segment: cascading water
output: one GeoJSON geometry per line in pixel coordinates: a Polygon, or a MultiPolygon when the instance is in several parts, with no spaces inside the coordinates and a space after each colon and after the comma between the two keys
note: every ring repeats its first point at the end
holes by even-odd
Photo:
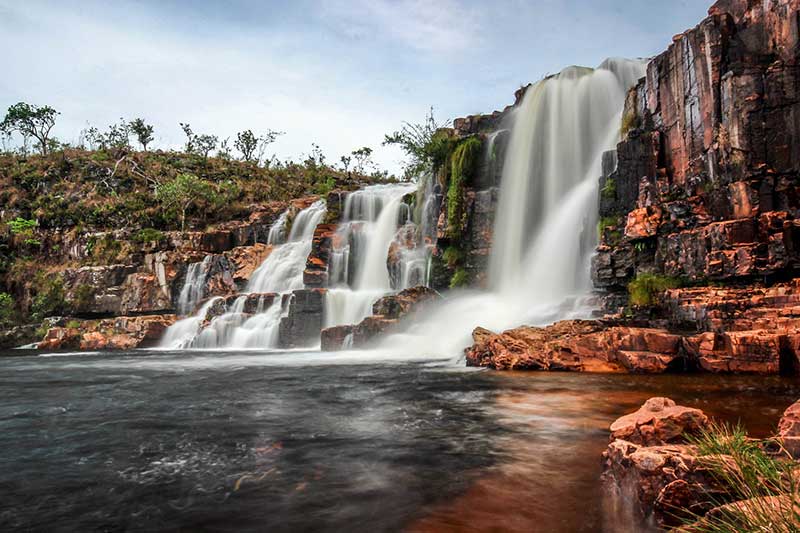
{"type": "Polygon", "coordinates": [[[287,242],[279,244],[284,238],[289,212],[284,212],[270,229],[268,241],[275,246],[274,250],[252,275],[245,292],[236,299],[225,313],[213,318],[208,326],[201,329],[214,299],[206,303],[196,315],[180,321],[169,328],[161,342],[161,347],[168,348],[271,348],[277,346],[280,320],[285,315],[287,298],[271,297],[272,303],[268,306],[263,305],[268,293],[287,294],[294,290],[303,288],[303,273],[307,258],[311,250],[314,231],[325,213],[325,202],[319,201],[298,213],[293,221],[287,242]],[[259,294],[255,314],[244,313],[248,295],[259,294]]]}
{"type": "Polygon", "coordinates": [[[584,312],[574,302],[590,288],[588,265],[595,243],[597,181],[600,175],[602,154],[618,143],[622,109],[626,92],[644,73],[645,62],[611,59],[594,69],[571,67],[528,88],[521,104],[513,113],[510,139],[505,155],[490,267],[490,292],[453,297],[405,333],[387,338],[382,347],[388,351],[418,352],[452,356],[468,345],[470,332],[478,325],[498,330],[526,323],[542,324],[584,312]]]}
{"type": "Polygon", "coordinates": [[[193,312],[196,306],[205,296],[205,286],[208,269],[212,256],[208,256],[201,262],[190,264],[187,270],[186,278],[179,297],[177,306],[179,314],[184,315],[193,312]]]}
{"type": "MultiPolygon", "coordinates": [[[[355,324],[370,315],[373,303],[392,290],[406,288],[397,283],[393,287],[387,265],[387,257],[392,243],[398,235],[398,229],[411,222],[410,207],[403,202],[403,197],[417,189],[415,184],[400,185],[374,185],[349,194],[345,201],[343,220],[337,231],[336,241],[339,245],[333,249],[329,279],[331,287],[326,294],[324,314],[325,327],[346,324],[355,324]]],[[[400,257],[400,267],[402,271],[404,257],[400,257]]]]}

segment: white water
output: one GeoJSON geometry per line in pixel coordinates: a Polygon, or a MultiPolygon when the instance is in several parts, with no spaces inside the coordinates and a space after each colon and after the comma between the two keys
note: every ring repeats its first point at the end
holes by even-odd
{"type": "Polygon", "coordinates": [[[449,354],[454,356],[470,343],[470,333],[477,325],[498,331],[524,324],[541,325],[587,313],[581,302],[591,287],[588,264],[596,241],[597,186],[603,152],[614,148],[618,141],[622,110],[626,92],[644,73],[644,62],[624,60],[608,60],[596,69],[571,67],[530,87],[514,113],[511,135],[505,156],[490,268],[491,292],[456,295],[418,321],[408,332],[387,338],[381,347],[384,352],[412,351],[435,355],[449,354]]]}
{"type": "MultiPolygon", "coordinates": [[[[338,246],[333,249],[330,273],[330,288],[325,296],[324,327],[357,323],[372,313],[372,305],[381,297],[393,290],[387,263],[387,256],[400,228],[410,222],[411,214],[407,205],[402,202],[404,196],[416,190],[416,184],[374,185],[349,194],[345,201],[343,218],[337,231],[338,246]]],[[[407,288],[397,286],[393,289],[407,288]]]]}
{"type": "Polygon", "coordinates": [[[197,315],[178,322],[168,329],[159,346],[165,348],[277,348],[280,321],[286,311],[286,299],[278,296],[269,307],[263,308],[264,297],[259,297],[256,312],[251,315],[243,312],[248,294],[278,293],[285,294],[304,287],[303,276],[307,258],[311,250],[314,231],[326,212],[324,201],[318,201],[298,213],[294,220],[286,243],[278,244],[283,238],[288,217],[288,212],[282,214],[271,228],[268,239],[276,247],[252,275],[246,291],[232,303],[224,314],[213,318],[207,326],[201,330],[207,312],[213,300],[205,304],[197,315]]]}
{"type": "Polygon", "coordinates": [[[205,296],[205,286],[207,279],[208,268],[211,260],[211,256],[206,256],[202,262],[193,263],[188,266],[186,277],[178,301],[177,310],[180,315],[187,315],[193,312],[196,306],[205,296]]]}

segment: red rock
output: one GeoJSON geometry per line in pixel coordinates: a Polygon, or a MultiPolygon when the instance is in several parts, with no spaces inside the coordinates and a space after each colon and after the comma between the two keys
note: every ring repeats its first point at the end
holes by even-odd
{"type": "Polygon", "coordinates": [[[676,405],[674,401],[668,398],[657,397],[649,399],[637,412],[621,417],[610,426],[611,439],[621,439],[636,444],[647,446],[652,446],[683,441],[685,435],[695,433],[708,426],[709,420],[701,410],[676,405]]]}
{"type": "Polygon", "coordinates": [[[655,236],[661,221],[662,213],[661,208],[652,206],[636,209],[628,213],[625,229],[625,236],[631,239],[640,239],[655,236]]]}
{"type": "Polygon", "coordinates": [[[251,246],[243,246],[234,248],[223,254],[234,265],[233,279],[237,284],[244,285],[249,280],[253,273],[269,256],[273,250],[273,246],[260,243],[257,243],[251,246]]]}
{"type": "Polygon", "coordinates": [[[42,341],[37,345],[40,350],[78,349],[85,350],[125,350],[147,346],[155,343],[160,339],[167,327],[177,320],[176,315],[153,315],[149,316],[118,317],[110,319],[76,321],[79,327],[57,327],[49,329],[42,341]]]}
{"type": "Polygon", "coordinates": [[[800,400],[787,408],[784,412],[778,424],[778,438],[786,450],[795,458],[800,458],[800,400]]]}

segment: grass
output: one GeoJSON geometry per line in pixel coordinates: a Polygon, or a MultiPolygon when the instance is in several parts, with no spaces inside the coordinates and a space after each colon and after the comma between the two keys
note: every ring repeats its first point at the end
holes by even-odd
{"type": "Polygon", "coordinates": [[[464,268],[458,268],[453,275],[450,281],[450,288],[452,289],[465,286],[469,283],[468,274],[464,268]]]}
{"type": "Polygon", "coordinates": [[[634,112],[630,112],[623,115],[620,128],[620,132],[622,137],[623,137],[633,129],[639,126],[639,121],[637,116],[634,112]]]}
{"type": "Polygon", "coordinates": [[[460,143],[452,153],[450,180],[447,196],[447,217],[448,223],[447,232],[450,239],[456,240],[460,239],[466,216],[464,201],[464,190],[466,182],[473,177],[476,165],[481,148],[482,142],[477,137],[469,137],[460,143]]]}
{"type": "Polygon", "coordinates": [[[601,195],[603,199],[608,200],[614,200],[616,197],[617,188],[616,187],[616,179],[612,176],[606,179],[602,189],[601,190],[601,195]]]}
{"type": "Polygon", "coordinates": [[[784,451],[774,455],[765,451],[761,442],[748,438],[741,425],[713,424],[698,435],[689,437],[689,442],[697,447],[700,464],[707,469],[712,477],[723,489],[724,498],[714,494],[708,494],[715,508],[704,516],[692,515],[687,521],[686,531],[701,533],[746,532],[763,532],[792,533],[800,531],[800,505],[798,489],[797,463],[789,459],[784,451]]]}
{"type": "Polygon", "coordinates": [[[683,284],[676,278],[650,273],[639,273],[636,278],[629,283],[628,290],[631,305],[641,307],[648,307],[654,305],[657,301],[659,295],[667,289],[678,288],[683,284]]]}

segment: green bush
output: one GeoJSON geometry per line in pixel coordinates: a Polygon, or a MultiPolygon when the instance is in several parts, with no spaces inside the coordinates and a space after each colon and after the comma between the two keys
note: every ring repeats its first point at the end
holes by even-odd
{"type": "Polygon", "coordinates": [[[622,236],[621,224],[622,224],[621,218],[616,216],[609,216],[607,217],[602,217],[598,223],[598,239],[602,241],[605,236],[605,243],[611,245],[617,244],[621,240],[622,236]]]}
{"type": "Polygon", "coordinates": [[[466,214],[464,203],[464,189],[467,182],[474,174],[482,143],[477,137],[470,137],[459,144],[455,149],[451,157],[451,169],[450,182],[447,195],[447,217],[448,223],[447,232],[450,239],[459,240],[465,222],[466,214]]]}
{"type": "Polygon", "coordinates": [[[614,200],[616,197],[617,188],[616,190],[616,180],[612,177],[608,177],[605,181],[604,185],[601,191],[602,198],[606,200],[614,200]]]}
{"type": "Polygon", "coordinates": [[[450,288],[452,289],[468,285],[468,273],[462,268],[460,268],[455,271],[450,281],[450,288]]]}
{"type": "Polygon", "coordinates": [[[9,327],[15,322],[14,317],[14,302],[12,296],[6,293],[0,293],[0,327],[9,327]]]}
{"type": "Polygon", "coordinates": [[[464,253],[462,249],[454,245],[450,245],[443,251],[442,258],[450,268],[453,268],[460,264],[464,257],[464,253]]]}
{"type": "Polygon", "coordinates": [[[668,289],[676,288],[682,285],[676,278],[656,274],[646,273],[640,273],[634,280],[629,283],[628,290],[631,304],[635,306],[648,307],[655,304],[659,294],[668,289]]]}
{"type": "Polygon", "coordinates": [[[150,228],[144,228],[137,233],[134,237],[134,241],[140,243],[146,243],[159,242],[164,239],[164,233],[156,229],[150,228]]]}
{"type": "Polygon", "coordinates": [[[47,275],[40,273],[35,280],[35,288],[36,294],[32,301],[31,308],[31,312],[34,319],[40,320],[50,316],[55,316],[63,313],[65,307],[65,293],[62,278],[58,275],[47,275]]]}

